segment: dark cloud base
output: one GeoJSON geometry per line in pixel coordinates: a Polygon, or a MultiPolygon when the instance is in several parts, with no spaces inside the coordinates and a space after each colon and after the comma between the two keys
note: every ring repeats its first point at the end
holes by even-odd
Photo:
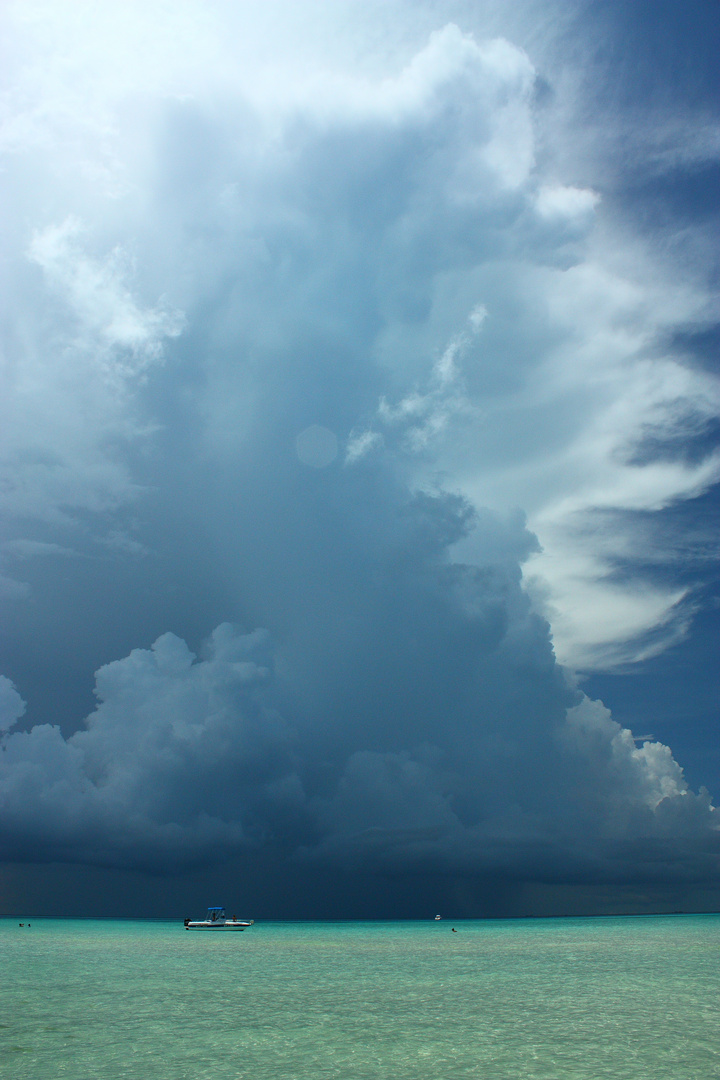
{"type": "Polygon", "coordinates": [[[449,919],[547,917],[720,911],[720,886],[697,884],[616,885],[577,883],[509,882],[471,877],[410,875],[388,878],[329,869],[309,871],[237,861],[224,868],[170,878],[112,869],[51,864],[47,865],[7,864],[3,867],[0,890],[0,915],[34,915],[51,917],[156,918],[177,919],[203,912],[209,904],[220,903],[258,921],[308,919],[429,919],[440,913],[449,919]]]}

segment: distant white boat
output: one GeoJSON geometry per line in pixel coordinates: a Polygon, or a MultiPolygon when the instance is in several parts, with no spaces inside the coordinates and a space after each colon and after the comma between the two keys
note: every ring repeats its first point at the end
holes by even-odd
{"type": "Polygon", "coordinates": [[[438,914],[438,915],[435,916],[435,921],[438,921],[442,919],[442,916],[438,914]]]}
{"type": "Polygon", "coordinates": [[[214,931],[225,930],[233,930],[242,931],[254,924],[254,920],[243,920],[233,916],[227,919],[224,907],[209,907],[206,919],[193,921],[186,917],[184,923],[186,930],[210,930],[214,931]]]}

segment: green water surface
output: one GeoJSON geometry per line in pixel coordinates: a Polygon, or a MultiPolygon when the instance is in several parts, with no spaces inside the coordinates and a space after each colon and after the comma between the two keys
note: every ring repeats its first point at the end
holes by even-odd
{"type": "Polygon", "coordinates": [[[19,928],[17,919],[0,919],[0,1074],[10,1080],[117,1080],[408,1080],[478,1078],[505,1080],[704,1080],[720,1076],[720,916],[382,923],[258,923],[244,933],[186,933],[181,923],[32,919],[32,927],[19,928]]]}

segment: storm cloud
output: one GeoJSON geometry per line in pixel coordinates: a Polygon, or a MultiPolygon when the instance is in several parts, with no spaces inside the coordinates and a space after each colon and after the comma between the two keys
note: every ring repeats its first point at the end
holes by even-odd
{"type": "MultiPolygon", "coordinates": [[[[474,874],[543,882],[718,881],[718,829],[710,795],[691,791],[671,750],[651,736],[637,738],[581,690],[576,671],[609,670],[655,655],[686,634],[697,604],[687,576],[667,569],[707,543],[693,533],[684,548],[662,515],[711,491],[720,476],[720,455],[711,438],[720,414],[720,383],[711,368],[692,362],[682,342],[714,325],[710,257],[691,228],[682,251],[623,221],[597,147],[572,148],[581,91],[552,72],[548,44],[516,43],[493,7],[465,27],[426,8],[416,25],[403,5],[392,5],[386,46],[379,46],[378,10],[312,8],[302,31],[285,5],[272,6],[288,20],[277,36],[244,5],[180,5],[169,30],[161,5],[131,5],[121,26],[110,4],[82,24],[51,4],[41,20],[9,16],[15,50],[4,138],[6,289],[2,472],[5,525],[0,586],[17,641],[0,684],[2,854],[12,862],[64,862],[174,873],[268,850],[294,867],[337,866],[377,873],[474,874]],[[95,708],[83,708],[95,667],[95,708]]],[[[718,155],[708,134],[683,150],[689,162],[718,155]]],[[[646,168],[663,170],[659,148],[646,168]]]]}

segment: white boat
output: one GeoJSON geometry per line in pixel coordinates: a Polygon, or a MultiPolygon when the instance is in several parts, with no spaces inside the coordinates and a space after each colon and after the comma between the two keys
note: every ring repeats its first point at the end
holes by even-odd
{"type": "Polygon", "coordinates": [[[243,920],[233,916],[227,919],[224,907],[209,907],[207,916],[205,920],[193,920],[186,918],[184,922],[186,930],[209,930],[213,931],[228,930],[242,931],[254,924],[254,920],[243,920]]]}

